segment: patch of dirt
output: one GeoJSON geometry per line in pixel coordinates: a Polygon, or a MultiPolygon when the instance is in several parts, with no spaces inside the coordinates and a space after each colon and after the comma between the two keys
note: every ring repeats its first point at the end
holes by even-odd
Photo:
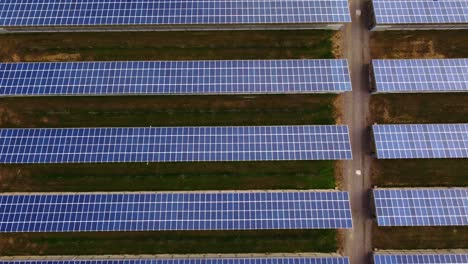
{"type": "Polygon", "coordinates": [[[434,46],[434,42],[432,40],[418,39],[419,40],[410,41],[405,45],[400,43],[396,49],[390,54],[383,56],[383,58],[405,59],[408,58],[425,58],[430,59],[446,58],[443,54],[437,52],[434,46]]]}
{"type": "Polygon", "coordinates": [[[341,94],[337,96],[336,97],[333,101],[333,113],[335,121],[335,122],[337,125],[342,124],[343,116],[344,98],[345,97],[341,94]]]}
{"type": "MultiPolygon", "coordinates": [[[[386,101],[381,107],[383,108],[383,116],[384,122],[382,123],[407,123],[412,122],[413,118],[409,115],[404,115],[393,117],[391,115],[389,109],[389,105],[386,101]]],[[[420,123],[423,120],[419,120],[420,123]]]]}
{"type": "MultiPolygon", "coordinates": [[[[22,170],[18,168],[16,169],[1,167],[0,168],[0,189],[3,190],[8,189],[15,181],[19,180],[24,177],[23,176],[24,174],[22,170]]],[[[23,192],[24,191],[28,188],[23,185],[21,187],[23,192]]]]}
{"type": "Polygon", "coordinates": [[[343,35],[341,31],[338,31],[333,35],[331,39],[332,43],[332,54],[333,54],[335,58],[342,58],[343,56],[343,49],[342,47],[343,35]]]}
{"type": "Polygon", "coordinates": [[[13,53],[11,57],[11,61],[14,62],[21,62],[21,58],[18,54],[14,53],[13,53]]]}
{"type": "Polygon", "coordinates": [[[339,161],[335,161],[335,170],[334,168],[335,174],[335,185],[337,189],[342,190],[343,190],[343,171],[344,166],[343,161],[337,160],[339,161]]]}
{"type": "Polygon", "coordinates": [[[0,105],[0,127],[2,127],[5,125],[13,124],[16,125],[20,125],[21,123],[20,119],[18,117],[15,113],[5,106],[4,105],[0,105]]]}
{"type": "Polygon", "coordinates": [[[336,236],[337,248],[337,252],[343,255],[344,255],[344,250],[345,232],[347,231],[343,230],[340,229],[336,231],[336,236]]]}
{"type": "Polygon", "coordinates": [[[30,62],[38,61],[57,62],[68,61],[72,61],[81,60],[81,55],[77,53],[70,54],[66,53],[56,53],[58,54],[42,55],[41,56],[35,55],[27,55],[24,57],[24,61],[30,62]]]}

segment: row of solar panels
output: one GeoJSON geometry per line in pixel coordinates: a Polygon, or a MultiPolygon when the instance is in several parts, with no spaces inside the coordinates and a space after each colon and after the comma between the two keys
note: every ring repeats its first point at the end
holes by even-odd
{"type": "MultiPolygon", "coordinates": [[[[173,230],[250,230],[273,229],[323,229],[352,228],[352,222],[348,192],[332,191],[235,191],[213,192],[154,192],[132,193],[19,193],[0,195],[0,232],[73,232],[96,231],[150,231],[173,230]]],[[[468,226],[468,188],[441,188],[385,189],[373,189],[373,198],[378,226],[468,226]]]]}
{"type": "MultiPolygon", "coordinates": [[[[228,25],[268,25],[272,28],[276,25],[290,25],[300,28],[312,27],[311,24],[318,24],[325,28],[329,24],[339,24],[351,22],[347,0],[315,0],[305,1],[301,0],[249,1],[220,0],[210,1],[176,1],[172,0],[158,1],[143,0],[136,2],[108,1],[98,2],[87,0],[83,0],[71,2],[53,2],[42,0],[4,0],[0,5],[0,27],[31,27],[38,31],[42,28],[64,27],[135,26],[160,26],[175,25],[210,26],[217,25],[221,27],[228,25]]],[[[445,24],[464,25],[468,24],[468,5],[465,0],[437,1],[405,0],[372,0],[375,23],[384,25],[401,24],[445,24]]]]}
{"type": "Polygon", "coordinates": [[[346,160],[352,158],[348,127],[343,125],[305,125],[303,126],[251,126],[229,127],[157,127],[135,128],[86,128],[28,129],[0,129],[0,163],[98,163],[111,162],[185,162],[208,161],[265,161],[288,160],[346,160]]]}
{"type": "Polygon", "coordinates": [[[468,124],[410,124],[406,125],[372,125],[375,152],[378,159],[405,159],[422,158],[426,159],[433,158],[468,158],[468,124]]]}
{"type": "MultiPolygon", "coordinates": [[[[226,257],[222,256],[214,257],[190,257],[184,258],[180,257],[168,258],[118,258],[118,255],[111,258],[101,258],[97,256],[91,259],[81,258],[80,259],[63,257],[59,259],[52,257],[45,258],[43,257],[36,259],[32,258],[26,259],[16,259],[13,257],[6,259],[0,259],[0,264],[349,264],[350,262],[348,257],[339,256],[331,254],[322,254],[319,256],[296,256],[274,257],[261,256],[253,257],[226,257]]],[[[374,264],[464,264],[468,263],[468,252],[461,252],[400,252],[377,252],[373,254],[373,258],[374,264]]]]}
{"type": "Polygon", "coordinates": [[[310,93],[339,93],[351,90],[351,85],[347,61],[343,59],[318,60],[261,60],[183,61],[140,61],[118,62],[74,62],[52,63],[0,63],[0,96],[30,96],[65,95],[152,95],[191,94],[195,95],[224,94],[287,94],[310,93]]]}
{"type": "Polygon", "coordinates": [[[378,188],[373,190],[373,197],[378,226],[468,226],[468,188],[418,188],[392,189],[378,188]]]}
{"type": "Polygon", "coordinates": [[[348,192],[330,191],[206,191],[204,192],[166,192],[120,193],[26,193],[4,194],[0,195],[0,232],[74,232],[97,231],[153,231],[176,230],[253,230],[276,229],[323,229],[352,228],[352,222],[348,192]]]}
{"type": "MultiPolygon", "coordinates": [[[[251,126],[229,127],[179,127],[115,128],[38,128],[0,129],[0,163],[96,163],[119,162],[185,162],[208,161],[265,161],[288,160],[350,160],[352,156],[348,127],[342,125],[304,126],[251,126]]],[[[380,159],[445,158],[468,158],[468,124],[414,124],[410,125],[373,125],[372,128],[376,157],[380,159]]]]}
{"type": "MultiPolygon", "coordinates": [[[[35,63],[0,63],[0,96],[42,96],[65,95],[135,95],[206,94],[287,94],[310,93],[340,93],[352,90],[347,61],[343,59],[335,60],[246,60],[224,61],[171,61],[89,62],[35,63]]],[[[408,60],[372,60],[372,85],[374,92],[383,93],[460,92],[468,92],[468,59],[412,59],[408,60]]]]}

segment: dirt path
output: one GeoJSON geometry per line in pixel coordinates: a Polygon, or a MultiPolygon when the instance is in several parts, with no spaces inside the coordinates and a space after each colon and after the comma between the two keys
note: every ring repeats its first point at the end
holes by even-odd
{"type": "Polygon", "coordinates": [[[369,149],[370,139],[368,135],[368,126],[367,121],[369,114],[369,104],[370,96],[368,90],[367,66],[370,61],[369,36],[369,32],[365,26],[364,19],[364,13],[360,16],[356,15],[356,10],[364,10],[365,0],[349,0],[352,22],[343,29],[344,55],[348,60],[353,88],[353,92],[349,93],[344,96],[344,113],[343,118],[344,123],[349,125],[353,150],[353,160],[344,162],[343,167],[344,183],[342,187],[350,193],[352,213],[353,215],[353,229],[346,231],[344,242],[344,250],[345,255],[350,257],[351,264],[362,264],[371,263],[371,227],[372,221],[370,217],[369,196],[369,191],[371,187],[370,176],[370,162],[369,149]]]}

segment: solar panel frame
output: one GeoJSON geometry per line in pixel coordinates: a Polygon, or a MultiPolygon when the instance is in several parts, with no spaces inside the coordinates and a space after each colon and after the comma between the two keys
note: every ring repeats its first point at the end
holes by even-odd
{"type": "Polygon", "coordinates": [[[18,259],[6,260],[0,260],[0,264],[349,264],[349,257],[336,256],[332,256],[321,256],[301,257],[297,256],[271,257],[222,257],[205,257],[169,258],[137,258],[139,259],[125,258],[121,259],[115,258],[111,258],[101,259],[97,258],[89,259],[40,259],[36,260],[34,259],[22,260],[18,259]]]}
{"type": "Polygon", "coordinates": [[[411,254],[403,253],[381,253],[375,254],[375,252],[373,256],[374,260],[374,264],[447,264],[468,263],[468,253],[415,253],[411,254]]]}
{"type": "Polygon", "coordinates": [[[468,24],[468,3],[464,0],[437,1],[427,0],[372,0],[376,23],[379,24],[459,24],[468,24]]]}
{"type": "Polygon", "coordinates": [[[330,60],[324,59],[304,60],[222,60],[200,61],[141,61],[89,62],[41,62],[19,63],[0,63],[0,96],[46,96],[69,95],[160,95],[183,94],[187,95],[234,94],[285,94],[308,93],[338,93],[352,90],[347,60],[343,59],[330,60]]]}
{"type": "Polygon", "coordinates": [[[323,229],[352,228],[352,222],[348,192],[332,191],[221,191],[138,193],[58,193],[53,194],[41,193],[0,194],[0,232],[72,232],[111,231],[153,231],[176,230],[245,230],[290,229],[323,229]]]}
{"type": "Polygon", "coordinates": [[[376,93],[419,93],[424,92],[428,93],[445,92],[468,92],[468,59],[394,59],[390,60],[373,60],[372,62],[376,93]]]}
{"type": "Polygon", "coordinates": [[[254,1],[236,1],[232,0],[222,1],[217,0],[191,1],[170,0],[160,1],[142,0],[136,3],[127,1],[106,1],[97,3],[90,0],[82,0],[74,2],[35,0],[5,0],[0,6],[0,26],[7,27],[35,27],[112,26],[184,25],[221,25],[267,24],[305,24],[328,23],[342,23],[351,22],[347,0],[315,0],[311,1],[299,0],[287,1],[283,0],[267,1],[258,0],[254,1]]]}
{"type": "Polygon", "coordinates": [[[326,125],[324,126],[251,126],[229,127],[162,127],[118,128],[40,128],[0,129],[0,163],[98,163],[121,162],[185,162],[208,161],[262,161],[285,160],[319,160],[352,159],[348,127],[343,125],[326,125]]]}
{"type": "Polygon", "coordinates": [[[386,189],[378,188],[373,190],[373,198],[375,207],[378,226],[464,226],[468,225],[468,188],[424,188],[386,189]]]}
{"type": "Polygon", "coordinates": [[[468,158],[468,124],[397,124],[393,125],[372,125],[375,150],[377,159],[413,159],[417,158],[421,159],[438,158],[468,158]]]}

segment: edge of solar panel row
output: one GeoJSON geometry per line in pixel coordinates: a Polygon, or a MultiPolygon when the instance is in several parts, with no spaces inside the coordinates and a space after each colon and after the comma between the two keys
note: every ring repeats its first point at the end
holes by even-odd
{"type": "Polygon", "coordinates": [[[54,257],[41,257],[37,259],[31,258],[23,259],[12,257],[5,259],[0,258],[0,264],[349,264],[349,257],[338,256],[335,254],[317,254],[313,256],[294,256],[287,254],[289,255],[275,257],[269,256],[262,256],[234,257],[224,256],[208,257],[204,256],[196,257],[192,255],[185,257],[179,256],[168,258],[155,256],[155,258],[141,257],[143,258],[133,258],[134,256],[127,258],[116,256],[111,256],[111,258],[105,258],[98,256],[93,256],[89,259],[84,258],[81,256],[65,257],[54,259],[54,257]]]}
{"type": "Polygon", "coordinates": [[[38,96],[83,95],[185,95],[258,94],[290,94],[313,93],[339,93],[352,90],[347,60],[343,59],[316,59],[314,60],[230,60],[192,61],[164,61],[70,62],[0,63],[0,96],[38,96]]]}
{"type": "Polygon", "coordinates": [[[373,198],[375,207],[378,226],[468,226],[468,188],[377,188],[373,190],[373,198]]]}
{"type": "Polygon", "coordinates": [[[468,24],[468,6],[465,0],[437,1],[405,0],[372,0],[376,22],[383,25],[387,24],[391,25],[392,24],[468,24]]]}
{"type": "Polygon", "coordinates": [[[349,196],[347,192],[331,190],[311,190],[305,191],[276,190],[272,191],[204,191],[182,192],[152,192],[82,193],[12,193],[0,195],[0,232],[80,232],[103,231],[152,231],[175,230],[254,230],[277,229],[325,229],[352,228],[352,222],[349,196]]]}
{"type": "Polygon", "coordinates": [[[343,125],[313,125],[311,126],[251,126],[229,127],[168,127],[124,128],[38,128],[0,129],[0,163],[98,163],[121,162],[185,162],[208,161],[266,161],[289,160],[344,160],[352,158],[351,146],[348,127],[343,125]]]}
{"type": "Polygon", "coordinates": [[[0,5],[0,26],[7,27],[35,27],[98,26],[146,26],[169,25],[222,25],[291,24],[344,23],[351,21],[347,0],[299,0],[249,1],[245,0],[241,1],[230,0],[222,1],[217,0],[209,1],[175,1],[171,0],[161,1],[141,0],[136,3],[125,1],[107,1],[96,3],[95,1],[85,0],[70,2],[51,3],[45,0],[4,0],[0,5]]]}
{"type": "Polygon", "coordinates": [[[457,92],[468,92],[468,59],[389,59],[387,60],[372,60],[373,74],[375,85],[374,93],[424,93],[457,92]]]}
{"type": "Polygon", "coordinates": [[[376,152],[377,159],[411,159],[418,158],[422,159],[437,158],[468,158],[468,124],[396,124],[392,125],[372,125],[374,145],[376,152]]]}
{"type": "Polygon", "coordinates": [[[373,254],[374,264],[429,264],[464,264],[468,263],[468,252],[458,253],[439,253],[436,251],[431,252],[416,252],[410,253],[406,252],[398,253],[382,253],[378,252],[373,254]]]}

